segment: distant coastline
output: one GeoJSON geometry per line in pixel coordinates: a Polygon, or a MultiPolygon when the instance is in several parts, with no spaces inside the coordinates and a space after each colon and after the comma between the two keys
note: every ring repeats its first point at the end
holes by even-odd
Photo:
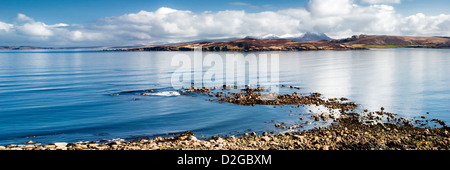
{"type": "Polygon", "coordinates": [[[34,50],[49,49],[56,49],[54,48],[41,47],[27,46],[0,46],[0,50],[34,50]]]}
{"type": "MultiPolygon", "coordinates": [[[[193,51],[195,46],[201,46],[203,51],[241,51],[245,52],[256,51],[304,51],[327,50],[366,50],[372,48],[427,48],[450,49],[450,37],[430,37],[408,36],[367,35],[355,35],[348,38],[336,40],[331,40],[327,38],[323,40],[307,41],[303,41],[305,37],[302,40],[290,38],[283,39],[278,37],[262,38],[249,37],[241,39],[224,39],[219,41],[209,40],[196,41],[184,43],[156,45],[133,45],[111,46],[79,47],[46,47],[24,46],[0,46],[0,50],[53,50],[76,49],[103,49],[103,51],[193,51]]],[[[309,36],[305,38],[308,40],[309,36]]]]}
{"type": "Polygon", "coordinates": [[[446,49],[450,48],[450,39],[447,37],[424,37],[402,36],[391,36],[369,35],[356,35],[349,38],[338,40],[326,40],[303,42],[298,42],[286,39],[265,39],[247,38],[234,40],[215,42],[201,42],[181,44],[133,48],[126,48],[110,50],[105,51],[193,51],[196,46],[201,46],[203,51],[284,51],[301,51],[324,50],[365,50],[371,48],[439,48],[446,49]]]}

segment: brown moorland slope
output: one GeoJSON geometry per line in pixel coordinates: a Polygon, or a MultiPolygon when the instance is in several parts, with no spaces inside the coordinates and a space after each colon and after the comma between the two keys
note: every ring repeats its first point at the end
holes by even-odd
{"type": "Polygon", "coordinates": [[[412,47],[435,48],[446,48],[450,47],[450,39],[442,37],[431,37],[409,36],[397,36],[375,35],[356,35],[346,39],[337,40],[333,40],[334,43],[343,44],[349,46],[357,46],[359,45],[367,47],[412,47]]]}

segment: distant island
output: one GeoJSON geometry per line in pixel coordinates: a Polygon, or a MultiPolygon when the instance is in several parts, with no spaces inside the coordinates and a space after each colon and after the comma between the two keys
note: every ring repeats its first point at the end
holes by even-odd
{"type": "Polygon", "coordinates": [[[131,46],[95,46],[77,47],[45,47],[27,46],[0,46],[0,50],[69,50],[86,49],[107,49],[126,48],[130,48],[145,47],[149,45],[133,45],[131,46]]]}
{"type": "Polygon", "coordinates": [[[249,37],[242,39],[214,42],[207,42],[209,41],[178,44],[154,46],[134,48],[129,48],[115,49],[111,51],[193,51],[195,46],[202,46],[202,51],[300,51],[323,50],[362,50],[372,48],[450,48],[450,38],[446,37],[429,37],[407,36],[396,36],[374,35],[356,35],[349,38],[337,40],[325,40],[301,42],[287,39],[280,39],[282,38],[274,39],[275,38],[262,39],[249,37]]]}
{"type": "Polygon", "coordinates": [[[49,49],[54,49],[52,48],[41,47],[27,46],[0,46],[0,50],[34,50],[49,49]]]}

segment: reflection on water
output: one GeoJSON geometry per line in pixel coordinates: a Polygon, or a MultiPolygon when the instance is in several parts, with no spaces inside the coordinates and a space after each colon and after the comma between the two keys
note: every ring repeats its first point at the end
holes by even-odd
{"type": "Polygon", "coordinates": [[[377,49],[368,51],[337,51],[315,52],[296,54],[289,54],[281,59],[280,63],[298,64],[298,67],[280,67],[285,68],[282,79],[288,83],[296,84],[299,83],[302,87],[306,87],[310,91],[317,91],[322,93],[329,97],[337,97],[346,96],[370,110],[378,110],[382,107],[385,107],[387,111],[398,113],[408,117],[414,117],[428,112],[432,113],[436,116],[448,119],[449,112],[447,108],[450,98],[448,93],[450,88],[444,85],[450,81],[448,74],[449,69],[447,65],[450,64],[449,51],[445,50],[403,49],[377,49]]]}
{"type": "MultiPolygon", "coordinates": [[[[209,97],[196,97],[180,95],[152,95],[144,96],[133,93],[120,93],[153,89],[157,92],[168,92],[176,90],[171,85],[172,73],[179,67],[171,66],[172,57],[176,54],[186,54],[193,58],[193,52],[101,52],[89,51],[69,52],[2,51],[0,55],[0,138],[0,145],[11,143],[23,143],[29,140],[41,142],[92,140],[159,135],[190,130],[199,135],[210,136],[220,134],[229,134],[238,135],[250,128],[254,131],[274,130],[273,122],[299,123],[298,117],[304,116],[307,121],[313,113],[324,111],[319,108],[311,107],[298,108],[265,106],[242,106],[208,101],[209,97]]],[[[327,97],[345,97],[362,105],[360,109],[379,110],[382,106],[389,112],[412,118],[426,114],[427,118],[438,118],[445,121],[450,121],[449,113],[450,93],[450,67],[450,50],[422,49],[376,49],[359,51],[276,52],[258,53],[253,54],[279,54],[279,82],[286,85],[301,86],[300,93],[320,92],[327,97]]],[[[243,75],[252,82],[264,76],[269,74],[257,74],[243,75]]],[[[259,63],[258,68],[270,70],[272,64],[269,59],[267,65],[259,63]]],[[[212,66],[204,68],[203,73],[217,69],[227,69],[212,66]]],[[[280,93],[293,93],[290,88],[280,88],[280,93]]],[[[215,53],[225,61],[227,52],[215,53]]],[[[317,125],[311,124],[305,127],[310,128],[317,125]]],[[[223,84],[218,80],[217,85],[223,84]]]]}

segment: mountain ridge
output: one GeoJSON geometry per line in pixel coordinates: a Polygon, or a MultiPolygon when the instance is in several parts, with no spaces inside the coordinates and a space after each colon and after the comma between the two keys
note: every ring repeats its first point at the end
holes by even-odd
{"type": "Polygon", "coordinates": [[[316,32],[318,33],[311,32],[307,32],[301,36],[294,37],[296,36],[288,37],[284,37],[278,36],[274,34],[269,34],[262,36],[258,37],[250,36],[244,37],[246,38],[265,39],[286,39],[298,42],[306,42],[313,41],[330,40],[334,40],[324,33],[322,33],[316,32]]]}

